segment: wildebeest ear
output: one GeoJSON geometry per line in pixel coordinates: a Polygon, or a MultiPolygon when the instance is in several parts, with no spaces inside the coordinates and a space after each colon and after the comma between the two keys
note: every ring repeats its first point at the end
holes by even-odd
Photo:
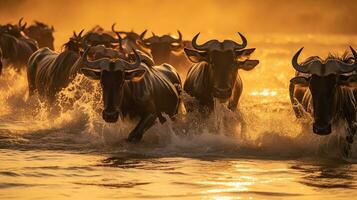
{"type": "Polygon", "coordinates": [[[290,84],[291,82],[292,84],[301,86],[306,87],[309,85],[310,78],[308,77],[298,76],[293,78],[290,80],[290,84]]]}
{"type": "Polygon", "coordinates": [[[81,72],[87,77],[94,80],[100,80],[101,72],[101,71],[96,70],[88,68],[81,68],[81,72]]]}
{"type": "Polygon", "coordinates": [[[206,57],[206,53],[205,52],[201,52],[194,50],[186,48],[184,48],[185,53],[189,60],[194,63],[198,63],[203,61],[207,61],[206,57]]]}
{"type": "Polygon", "coordinates": [[[259,60],[246,60],[242,62],[238,62],[238,68],[241,69],[248,71],[249,71],[255,68],[257,64],[258,65],[259,64],[259,60]]]}
{"type": "Polygon", "coordinates": [[[351,76],[340,75],[339,78],[339,85],[348,87],[357,88],[357,75],[349,75],[351,76]]]}
{"type": "Polygon", "coordinates": [[[144,69],[133,69],[131,70],[125,70],[125,80],[129,81],[133,81],[135,82],[141,80],[144,76],[146,72],[146,70],[144,69]]]}
{"type": "Polygon", "coordinates": [[[249,58],[249,57],[255,50],[255,48],[248,48],[250,49],[236,50],[235,53],[236,59],[247,58],[245,59],[249,58]]]}

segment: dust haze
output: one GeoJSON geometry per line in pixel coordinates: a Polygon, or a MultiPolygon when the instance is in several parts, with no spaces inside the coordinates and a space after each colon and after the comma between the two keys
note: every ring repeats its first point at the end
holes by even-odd
{"type": "Polygon", "coordinates": [[[113,22],[117,22],[120,28],[126,30],[134,30],[140,32],[146,29],[159,33],[175,33],[177,29],[181,30],[186,38],[191,38],[196,32],[203,32],[202,37],[223,36],[230,35],[238,31],[248,34],[257,33],[312,33],[353,34],[357,33],[357,2],[352,0],[322,0],[310,1],[294,0],[290,1],[278,0],[251,0],[247,1],[217,0],[192,1],[184,0],[180,1],[160,0],[136,0],[124,1],[108,0],[104,1],[94,0],[58,0],[54,1],[38,0],[0,0],[0,23],[15,22],[21,17],[25,17],[26,21],[40,20],[54,25],[59,34],[64,34],[73,30],[87,29],[97,24],[109,28],[113,22]]]}
{"type": "Polygon", "coordinates": [[[306,47],[301,57],[305,57],[312,54],[321,56],[325,56],[330,51],[339,53],[345,51],[349,45],[354,45],[357,49],[357,2],[352,0],[317,0],[313,1],[293,0],[288,1],[282,0],[249,0],[244,1],[222,0],[200,0],[194,1],[184,0],[180,1],[164,0],[134,0],[126,1],[108,0],[104,1],[94,0],[54,0],[50,1],[44,0],[0,0],[0,24],[9,22],[16,23],[21,16],[30,24],[35,19],[55,26],[55,45],[58,49],[72,34],[73,30],[89,29],[98,24],[109,30],[112,23],[117,22],[117,30],[133,30],[140,33],[146,29],[159,34],[171,33],[176,35],[176,30],[180,30],[183,34],[184,39],[191,39],[196,33],[201,32],[199,42],[215,38],[221,40],[227,38],[239,40],[236,33],[241,31],[248,39],[248,46],[257,48],[254,57],[260,60],[259,66],[252,72],[241,72],[246,83],[246,88],[264,88],[267,80],[272,87],[285,87],[293,74],[291,64],[291,56],[302,46],[306,47]],[[262,81],[256,81],[257,76],[262,81]]]}

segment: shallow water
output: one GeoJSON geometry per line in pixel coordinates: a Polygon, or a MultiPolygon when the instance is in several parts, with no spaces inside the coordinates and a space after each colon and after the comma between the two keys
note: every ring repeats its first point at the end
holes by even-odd
{"type": "Polygon", "coordinates": [[[6,199],[99,199],[143,198],[154,199],[158,198],[171,199],[303,199],[343,199],[356,195],[356,184],[357,169],[356,165],[341,163],[336,163],[332,161],[296,160],[274,160],[258,158],[227,158],[207,156],[195,157],[156,157],[127,153],[114,153],[109,155],[81,153],[66,153],[55,151],[40,151],[0,150],[2,163],[0,167],[0,175],[1,179],[0,190],[1,198],[6,199]]]}
{"type": "Polygon", "coordinates": [[[105,124],[99,115],[102,104],[98,85],[80,76],[60,94],[60,106],[55,108],[39,103],[37,99],[28,97],[25,72],[18,74],[8,69],[0,79],[0,167],[0,199],[99,199],[142,198],[153,199],[157,198],[172,199],[345,199],[357,196],[357,144],[353,146],[353,158],[348,160],[342,160],[338,145],[338,137],[344,134],[343,125],[336,126],[332,135],[324,137],[313,135],[310,130],[309,119],[299,121],[295,118],[289,102],[287,87],[293,72],[290,66],[290,60],[293,53],[307,40],[310,44],[301,57],[314,53],[322,56],[327,54],[327,47],[336,52],[343,52],[353,39],[357,41],[355,36],[285,36],[283,41],[277,40],[281,36],[252,36],[252,46],[257,46],[257,53],[253,56],[261,61],[260,65],[252,72],[240,72],[244,83],[244,89],[239,111],[231,112],[222,105],[216,105],[216,111],[208,117],[203,117],[197,112],[177,116],[176,121],[168,121],[164,124],[158,123],[145,134],[143,141],[137,144],[129,144],[124,140],[135,122],[123,121],[113,124],[105,124]],[[337,41],[333,46],[329,45],[327,37],[337,41]]]}

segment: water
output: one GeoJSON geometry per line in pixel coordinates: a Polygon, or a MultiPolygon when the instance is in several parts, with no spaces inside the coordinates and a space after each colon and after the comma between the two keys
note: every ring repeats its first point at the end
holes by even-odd
{"type": "Polygon", "coordinates": [[[291,55],[308,39],[309,44],[303,57],[313,53],[324,56],[328,48],[341,53],[355,36],[331,36],[285,37],[283,41],[277,40],[278,36],[271,36],[267,38],[256,36],[251,45],[258,47],[255,57],[260,59],[261,63],[256,70],[249,72],[240,72],[244,82],[244,89],[239,112],[231,112],[222,105],[216,105],[216,112],[204,120],[199,113],[191,113],[187,115],[179,115],[177,120],[155,125],[146,133],[142,142],[137,144],[129,144],[124,140],[135,122],[121,121],[115,124],[105,124],[99,115],[102,104],[98,85],[80,76],[60,94],[61,103],[57,108],[49,107],[28,96],[25,72],[18,74],[8,69],[0,79],[0,199],[153,199],[157,198],[170,199],[345,199],[357,196],[357,145],[353,145],[353,157],[347,161],[341,158],[337,142],[339,136],[343,135],[343,125],[336,126],[332,135],[325,137],[316,136],[311,133],[308,119],[301,121],[296,120],[289,102],[287,87],[293,72],[290,66],[291,55]],[[326,37],[338,42],[332,46],[328,45],[326,37]]]}

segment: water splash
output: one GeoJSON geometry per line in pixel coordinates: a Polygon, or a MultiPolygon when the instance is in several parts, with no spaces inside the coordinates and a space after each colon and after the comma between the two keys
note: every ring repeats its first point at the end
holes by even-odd
{"type": "MultiPolygon", "coordinates": [[[[28,97],[27,90],[27,81],[24,71],[19,74],[8,69],[0,79],[0,103],[4,106],[0,107],[0,147],[4,148],[27,149],[46,149],[75,150],[101,152],[129,152],[157,156],[169,156],[173,155],[192,156],[212,155],[227,157],[259,157],[280,159],[284,158],[313,156],[338,157],[338,139],[343,132],[343,124],[336,127],[334,132],[337,133],[324,137],[314,135],[311,131],[310,119],[304,121],[296,120],[289,101],[287,90],[281,88],[256,90],[249,93],[242,98],[238,110],[233,112],[225,104],[215,103],[215,111],[209,115],[195,111],[184,114],[180,114],[171,121],[167,115],[167,122],[163,124],[157,123],[145,134],[142,142],[138,144],[130,144],[126,142],[126,138],[137,122],[121,118],[117,123],[108,124],[103,121],[100,114],[102,109],[101,88],[97,82],[90,80],[79,74],[72,83],[58,94],[58,105],[50,106],[38,100],[38,96],[28,97]]],[[[356,145],[353,145],[353,154],[357,155],[356,145]]]]}

